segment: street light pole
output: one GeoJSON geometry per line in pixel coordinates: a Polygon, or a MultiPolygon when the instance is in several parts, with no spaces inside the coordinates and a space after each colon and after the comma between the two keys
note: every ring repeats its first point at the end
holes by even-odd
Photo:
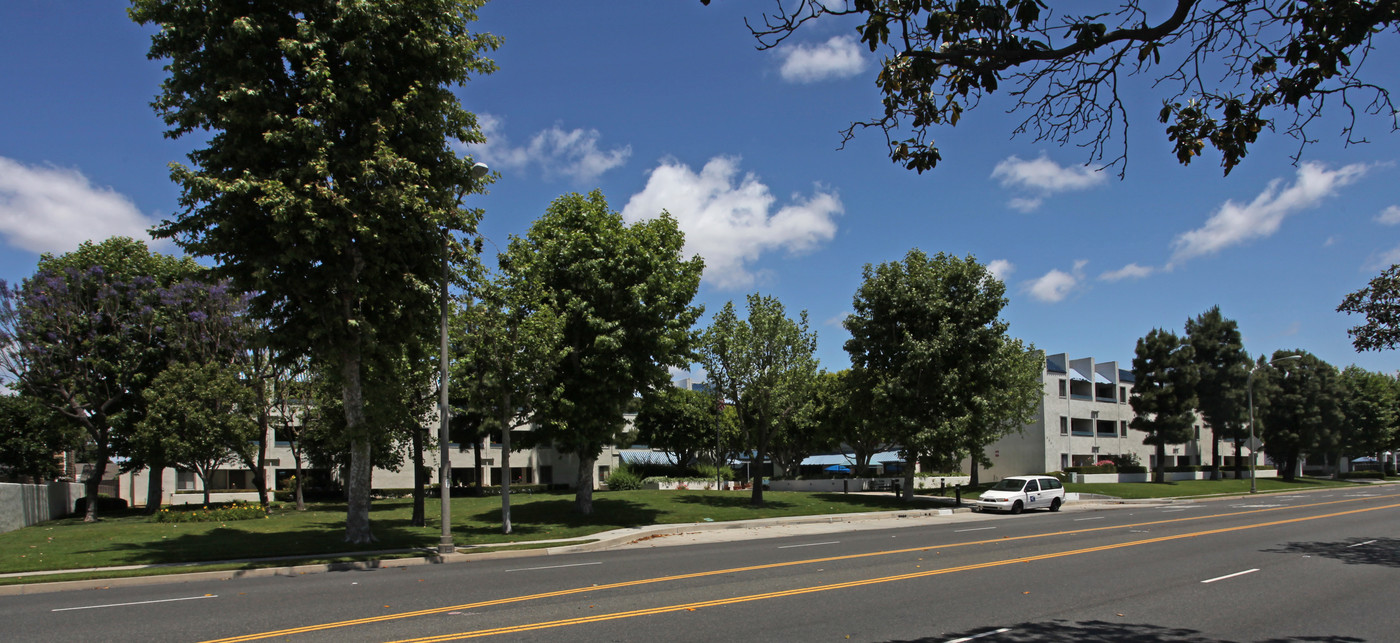
{"type": "MultiPolygon", "coordinates": [[[[1250,452],[1250,494],[1257,494],[1257,476],[1256,471],[1257,445],[1254,422],[1254,408],[1252,394],[1252,382],[1259,366],[1257,363],[1250,371],[1247,381],[1247,393],[1249,404],[1249,416],[1250,438],[1249,442],[1250,452]]],[[[1301,355],[1292,355],[1278,358],[1267,363],[1271,366],[1277,362],[1297,359],[1301,359],[1301,355]]]]}
{"type": "MultiPolygon", "coordinates": [[[[440,363],[439,373],[440,397],[439,411],[440,419],[438,436],[440,460],[439,465],[439,478],[441,526],[441,533],[438,554],[449,554],[455,552],[455,545],[451,533],[450,489],[451,485],[449,437],[449,358],[448,353],[449,335],[448,330],[450,267],[450,240],[445,227],[442,231],[443,253],[443,270],[440,294],[440,363]]],[[[489,166],[477,162],[471,170],[473,186],[489,173],[489,166]]]]}

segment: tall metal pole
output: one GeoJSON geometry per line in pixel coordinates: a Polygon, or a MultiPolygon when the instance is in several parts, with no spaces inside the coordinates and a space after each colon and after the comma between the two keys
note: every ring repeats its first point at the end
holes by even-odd
{"type": "MultiPolygon", "coordinates": [[[[450,268],[450,240],[448,231],[445,226],[442,230],[443,268],[440,296],[440,400],[439,409],[440,421],[438,438],[440,459],[439,472],[441,535],[438,550],[439,554],[453,553],[456,549],[451,534],[450,490],[451,486],[450,450],[448,430],[450,416],[448,383],[449,379],[448,328],[450,268]]],[[[489,174],[489,167],[482,163],[475,163],[471,170],[472,189],[489,174]]]]}
{"type": "Polygon", "coordinates": [[[1254,408],[1252,396],[1252,383],[1256,371],[1258,367],[1256,366],[1250,370],[1247,382],[1247,389],[1249,405],[1249,415],[1250,437],[1249,443],[1250,453],[1250,493],[1253,494],[1257,493],[1256,471],[1256,456],[1257,446],[1255,437],[1254,414],[1254,408]]]}
{"type": "Polygon", "coordinates": [[[440,457],[439,482],[441,501],[441,536],[438,548],[439,555],[453,553],[455,548],[451,533],[450,488],[450,454],[448,430],[449,422],[448,361],[448,313],[449,309],[448,284],[450,279],[449,238],[445,228],[442,235],[443,243],[443,271],[440,296],[441,301],[440,318],[440,401],[439,410],[440,420],[438,440],[440,457]]]}

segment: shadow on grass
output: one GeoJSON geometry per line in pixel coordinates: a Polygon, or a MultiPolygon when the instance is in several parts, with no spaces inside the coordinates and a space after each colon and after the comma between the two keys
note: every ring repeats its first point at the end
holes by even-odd
{"type": "Polygon", "coordinates": [[[1301,542],[1289,543],[1280,548],[1262,550],[1266,553],[1298,554],[1323,557],[1341,561],[1347,564],[1366,565],[1378,565],[1387,567],[1400,568],[1400,539],[1392,538],[1355,538],[1347,541],[1333,542],[1301,542]]]}
{"type": "MultiPolygon", "coordinates": [[[[586,527],[616,528],[649,525],[657,522],[660,512],[641,503],[618,499],[602,498],[595,496],[592,503],[594,513],[587,515],[577,513],[573,499],[538,500],[511,506],[512,536],[551,535],[560,528],[571,529],[586,527]]],[[[478,525],[454,526],[454,533],[472,536],[499,535],[502,521],[502,510],[498,507],[470,515],[469,519],[478,525]]]]}
{"type": "MultiPolygon", "coordinates": [[[[951,639],[964,640],[974,638],[987,643],[1117,643],[1125,641],[1140,643],[1225,643],[1222,639],[1202,636],[1199,631],[1186,628],[1166,627],[1143,623],[1117,623],[1101,621],[1077,621],[1052,620],[1043,622],[1023,623],[1008,626],[1003,633],[991,628],[983,628],[933,637],[910,640],[903,643],[943,641],[951,639]]],[[[1309,636],[1268,639],[1262,643],[1308,642],[1327,643],[1360,643],[1366,639],[1344,636],[1309,636]]]]}
{"type": "Polygon", "coordinates": [[[765,493],[763,507],[755,507],[751,504],[752,498],[747,493],[740,495],[713,493],[688,493],[680,492],[674,499],[678,504],[695,505],[702,505],[706,507],[742,510],[747,509],[759,510],[772,509],[785,509],[794,507],[793,503],[773,499],[769,494],[765,493]]]}
{"type": "MultiPolygon", "coordinates": [[[[136,542],[106,542],[86,553],[113,552],[113,564],[156,564],[249,559],[253,558],[295,556],[318,556],[430,546],[434,542],[422,528],[413,528],[407,519],[371,520],[371,532],[377,540],[363,544],[345,543],[345,524],[342,516],[323,520],[306,521],[299,528],[268,531],[238,528],[242,521],[231,521],[211,529],[203,529],[196,533],[172,533],[163,537],[136,542]]],[[[192,526],[201,523],[183,523],[192,526]]]]}
{"type": "Polygon", "coordinates": [[[860,494],[816,493],[812,497],[828,502],[839,503],[854,507],[866,508],[873,510],[894,510],[927,508],[918,502],[912,502],[897,498],[892,495],[886,496],[876,496],[860,494]]]}

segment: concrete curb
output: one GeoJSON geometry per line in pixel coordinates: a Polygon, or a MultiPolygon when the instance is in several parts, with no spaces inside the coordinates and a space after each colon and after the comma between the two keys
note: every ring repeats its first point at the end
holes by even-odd
{"type": "MultiPolygon", "coordinates": [[[[970,512],[968,507],[954,508],[929,508],[892,511],[772,518],[741,521],[689,523],[618,529],[570,541],[562,541],[560,546],[533,549],[493,551],[497,546],[476,546],[445,555],[431,553],[418,557],[216,571],[196,571],[158,575],[68,581],[40,582],[0,586],[0,596],[11,596],[82,590],[104,590],[125,587],[205,581],[224,581],[242,578],[291,577],[315,573],[361,571],[408,568],[424,565],[451,564],[485,560],[539,557],[606,550],[654,537],[709,531],[759,528],[782,525],[825,524],[941,516],[970,512]],[[587,543],[561,544],[586,539],[597,539],[587,543]]],[[[64,570],[56,573],[76,573],[88,571],[167,568],[173,565],[148,565],[84,570],[64,570]]],[[[236,562],[259,562],[255,560],[211,561],[187,565],[192,568],[236,562]]],[[[360,552],[355,555],[399,553],[412,550],[390,550],[374,552],[360,552]]]]}

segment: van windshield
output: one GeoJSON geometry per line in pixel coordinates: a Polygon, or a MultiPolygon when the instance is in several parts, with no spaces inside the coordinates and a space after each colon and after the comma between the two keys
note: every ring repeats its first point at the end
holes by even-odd
{"type": "Polygon", "coordinates": [[[1012,479],[1003,479],[990,489],[994,491],[1010,491],[1012,492],[1021,491],[1025,485],[1026,481],[1024,480],[1012,479]]]}

